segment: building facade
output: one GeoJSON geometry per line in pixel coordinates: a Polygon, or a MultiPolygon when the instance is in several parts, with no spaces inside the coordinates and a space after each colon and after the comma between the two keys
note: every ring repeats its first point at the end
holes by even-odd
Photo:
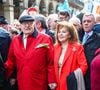
{"type": "MultiPolygon", "coordinates": [[[[0,15],[4,15],[7,19],[9,22],[10,23],[12,23],[14,19],[14,18],[18,18],[23,11],[24,10],[28,8],[29,7],[34,6],[32,7],[36,6],[38,7],[39,13],[46,15],[53,13],[57,13],[57,8],[59,4],[59,3],[63,3],[65,1],[63,0],[1,0],[0,3],[0,15]]],[[[81,9],[84,7],[84,3],[80,0],[68,0],[69,5],[71,9],[72,10],[70,11],[75,13],[77,11],[83,10],[81,9]]]]}

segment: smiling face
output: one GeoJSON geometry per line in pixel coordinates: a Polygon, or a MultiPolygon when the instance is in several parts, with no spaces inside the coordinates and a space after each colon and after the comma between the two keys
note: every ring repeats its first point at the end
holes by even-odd
{"type": "Polygon", "coordinates": [[[58,33],[57,32],[58,41],[62,43],[65,42],[67,42],[70,37],[69,31],[68,31],[67,27],[63,27],[65,26],[61,27],[60,26],[58,33]]]}
{"type": "Polygon", "coordinates": [[[78,34],[76,29],[73,25],[73,24],[66,21],[60,21],[62,22],[57,22],[57,28],[56,26],[57,34],[57,42],[60,43],[73,42],[79,42],[78,34]]]}
{"type": "Polygon", "coordinates": [[[34,21],[25,21],[27,22],[23,22],[21,25],[21,29],[23,33],[27,36],[33,33],[34,29],[34,21]]]}

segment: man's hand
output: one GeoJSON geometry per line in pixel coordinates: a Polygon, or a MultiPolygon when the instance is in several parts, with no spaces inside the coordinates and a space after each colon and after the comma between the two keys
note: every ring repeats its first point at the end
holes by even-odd
{"type": "Polygon", "coordinates": [[[10,81],[11,86],[15,85],[16,81],[16,79],[15,78],[11,78],[10,81]]]}
{"type": "Polygon", "coordinates": [[[56,88],[57,84],[55,83],[51,83],[49,84],[48,84],[51,90],[54,90],[56,88]]]}

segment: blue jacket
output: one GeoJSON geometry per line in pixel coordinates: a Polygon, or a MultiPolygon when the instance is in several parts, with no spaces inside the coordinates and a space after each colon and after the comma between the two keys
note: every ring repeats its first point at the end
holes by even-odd
{"type": "Polygon", "coordinates": [[[94,27],[94,31],[98,33],[100,33],[100,24],[95,24],[94,27]]]}

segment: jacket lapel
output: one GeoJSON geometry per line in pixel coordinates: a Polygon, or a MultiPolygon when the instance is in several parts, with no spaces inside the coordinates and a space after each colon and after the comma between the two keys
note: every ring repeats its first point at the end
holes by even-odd
{"type": "Polygon", "coordinates": [[[54,64],[55,68],[55,72],[57,77],[58,75],[57,80],[58,82],[59,80],[59,72],[58,74],[59,69],[58,65],[59,61],[59,59],[61,52],[61,45],[57,45],[55,48],[55,53],[54,62],[55,66],[54,64]]]}
{"type": "Polygon", "coordinates": [[[94,32],[93,35],[88,38],[85,44],[87,44],[93,41],[96,36],[94,32]]]}
{"type": "Polygon", "coordinates": [[[56,66],[58,69],[58,63],[61,52],[61,47],[62,46],[58,45],[55,50],[56,54],[55,52],[55,60],[56,66]]]}

